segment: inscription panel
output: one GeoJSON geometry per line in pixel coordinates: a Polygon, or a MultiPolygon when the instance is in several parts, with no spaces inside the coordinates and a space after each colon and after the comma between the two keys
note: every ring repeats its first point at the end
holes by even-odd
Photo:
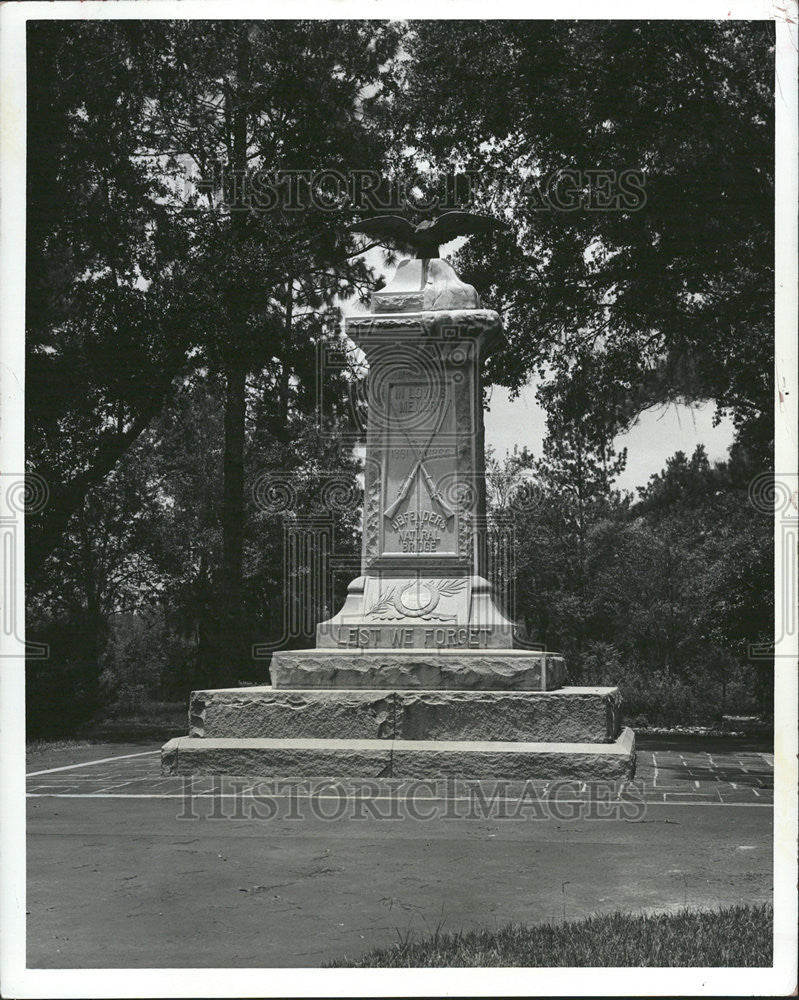
{"type": "Polygon", "coordinates": [[[388,404],[393,426],[384,432],[382,444],[383,466],[383,505],[381,555],[413,557],[417,555],[459,558],[459,511],[451,490],[457,468],[456,429],[454,416],[446,386],[437,387],[420,383],[395,383],[389,387],[388,404]]]}
{"type": "Polygon", "coordinates": [[[341,627],[336,630],[336,645],[351,648],[440,649],[473,649],[490,648],[495,629],[490,626],[429,626],[408,625],[404,626],[365,626],[341,627]]]}

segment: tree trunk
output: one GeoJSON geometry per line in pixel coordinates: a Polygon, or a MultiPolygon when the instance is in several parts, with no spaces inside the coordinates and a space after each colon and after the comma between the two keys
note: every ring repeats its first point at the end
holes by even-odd
{"type": "Polygon", "coordinates": [[[85,508],[81,508],[78,513],[78,524],[81,552],[85,602],[82,633],[82,645],[85,652],[85,665],[82,673],[84,697],[87,706],[91,711],[99,707],[100,689],[101,657],[105,647],[106,622],[101,610],[99,591],[98,570],[89,530],[85,520],[85,508]]]}
{"type": "Polygon", "coordinates": [[[289,410],[290,380],[290,359],[293,331],[293,279],[290,278],[287,283],[285,311],[283,350],[278,381],[278,405],[276,434],[280,440],[286,442],[288,435],[287,429],[289,410]]]}
{"type": "Polygon", "coordinates": [[[223,531],[222,586],[222,630],[218,680],[223,686],[235,684],[246,663],[246,643],[243,607],[244,485],[245,400],[246,368],[242,361],[229,364],[226,375],[224,477],[222,525],[223,531]]]}
{"type": "MultiPolygon", "coordinates": [[[[245,352],[247,315],[244,307],[236,303],[232,308],[230,356],[226,368],[225,429],[223,506],[222,613],[218,671],[219,684],[234,685],[247,665],[249,658],[244,609],[243,558],[244,542],[244,462],[247,362],[245,352]]],[[[231,146],[233,166],[242,185],[247,164],[247,88],[249,72],[249,44],[247,26],[243,25],[240,30],[237,52],[237,85],[230,94],[231,146]]],[[[231,220],[234,238],[244,237],[244,220],[242,211],[234,211],[231,220]]]]}

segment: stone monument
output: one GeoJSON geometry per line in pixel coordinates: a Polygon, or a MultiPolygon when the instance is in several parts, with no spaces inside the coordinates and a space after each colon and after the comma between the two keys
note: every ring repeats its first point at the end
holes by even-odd
{"type": "Polygon", "coordinates": [[[453,230],[470,233],[496,224],[465,213],[448,213],[436,222],[413,229],[404,219],[378,220],[355,227],[372,235],[398,229],[418,256],[401,262],[391,283],[372,295],[370,313],[346,319],[346,334],[364,351],[369,365],[361,574],[349,586],[345,605],[334,617],[318,625],[315,649],[275,652],[270,667],[272,686],[195,691],[190,698],[189,735],[171,740],[162,749],[163,773],[325,777],[626,778],[635,772],[634,736],[621,728],[619,689],[565,687],[566,667],[560,654],[524,647],[516,627],[499,605],[486,576],[487,548],[481,362],[502,334],[498,313],[483,308],[478,295],[439,257],[436,242],[453,230]]]}

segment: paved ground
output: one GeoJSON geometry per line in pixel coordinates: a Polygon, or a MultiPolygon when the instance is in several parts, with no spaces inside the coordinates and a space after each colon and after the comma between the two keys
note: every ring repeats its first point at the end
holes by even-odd
{"type": "Polygon", "coordinates": [[[30,967],[317,966],[332,958],[387,945],[407,935],[524,922],[570,919],[594,912],[655,910],[769,900],[772,887],[772,756],[758,742],[643,740],[635,783],[627,787],[508,783],[310,782],[258,783],[159,777],[158,751],[148,745],[102,745],[38,752],[30,756],[28,784],[28,963],[30,967]]]}

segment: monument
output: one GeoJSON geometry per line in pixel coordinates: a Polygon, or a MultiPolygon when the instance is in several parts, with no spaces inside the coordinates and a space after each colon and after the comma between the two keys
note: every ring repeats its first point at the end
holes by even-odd
{"type": "Polygon", "coordinates": [[[352,227],[416,252],[400,264],[390,284],[372,294],[369,314],[347,318],[345,332],[364,351],[369,365],[361,574],[350,583],[345,604],[334,617],[317,625],[316,648],[273,653],[270,686],[194,691],[189,704],[189,735],[170,740],[161,750],[164,774],[223,774],[271,777],[546,778],[627,778],[635,772],[634,735],[621,727],[619,689],[566,687],[566,665],[558,653],[525,647],[518,629],[499,605],[488,580],[481,361],[501,335],[500,319],[438,254],[439,242],[495,227],[495,221],[455,211],[414,229],[404,218],[384,217],[352,227]]]}

